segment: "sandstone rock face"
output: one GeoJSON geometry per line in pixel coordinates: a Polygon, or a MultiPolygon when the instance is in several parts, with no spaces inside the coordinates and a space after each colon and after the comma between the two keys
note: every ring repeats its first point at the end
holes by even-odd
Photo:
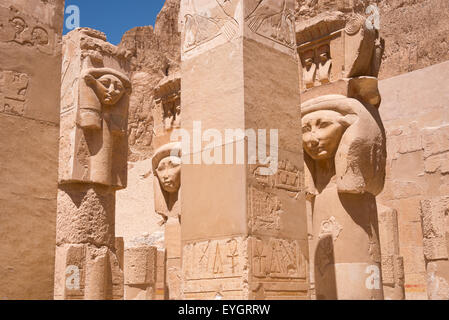
{"type": "Polygon", "coordinates": [[[154,120],[153,110],[154,106],[154,90],[159,82],[165,77],[179,71],[180,53],[180,32],[178,29],[178,15],[180,3],[179,0],[168,0],[159,14],[154,28],[151,26],[135,28],[125,33],[119,46],[127,49],[134,50],[136,54],[134,65],[135,71],[132,77],[132,83],[134,90],[131,98],[129,114],[129,157],[130,161],[138,161],[150,158],[153,150],[151,142],[153,138],[154,120]]]}
{"type": "MultiPolygon", "coordinates": [[[[164,115],[171,110],[163,110],[167,96],[171,100],[171,79],[176,79],[180,83],[179,75],[180,55],[180,30],[178,30],[178,14],[180,7],[180,0],[168,0],[159,14],[154,28],[150,26],[134,28],[125,34],[119,47],[134,51],[135,55],[133,62],[134,71],[131,77],[133,89],[130,99],[128,132],[129,136],[129,153],[128,160],[130,161],[128,174],[130,183],[128,188],[117,193],[117,234],[125,238],[125,243],[132,242],[134,238],[138,238],[147,233],[151,234],[162,230],[160,223],[161,217],[156,212],[152,200],[154,196],[154,176],[152,172],[151,159],[155,150],[169,141],[169,134],[163,137],[166,127],[167,119],[164,115]]],[[[179,94],[179,87],[174,93],[179,94]]],[[[179,105],[179,101],[175,104],[179,105]]]]}
{"type": "Polygon", "coordinates": [[[53,294],[54,252],[55,240],[56,214],[58,136],[61,65],[61,44],[64,1],[60,0],[20,0],[16,1],[0,0],[0,177],[2,183],[0,187],[0,275],[0,299],[52,299],[53,294]]]}
{"type": "Polygon", "coordinates": [[[348,14],[352,12],[361,13],[371,4],[375,4],[380,8],[381,28],[381,35],[385,40],[385,52],[383,58],[383,64],[379,78],[383,79],[409,72],[439,63],[449,59],[449,3],[445,0],[297,0],[296,14],[298,21],[312,17],[329,10],[338,10],[348,14]]]}

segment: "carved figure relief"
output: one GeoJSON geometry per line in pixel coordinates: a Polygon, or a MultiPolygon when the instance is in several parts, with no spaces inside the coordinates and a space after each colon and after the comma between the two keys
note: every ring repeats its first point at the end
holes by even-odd
{"type": "Polygon", "coordinates": [[[25,110],[26,96],[28,90],[29,78],[27,74],[10,71],[0,71],[0,112],[17,115],[24,115],[25,110]]]}
{"type": "Polygon", "coordinates": [[[245,5],[249,6],[246,9],[245,20],[251,30],[255,33],[259,35],[291,48],[295,46],[296,42],[295,33],[295,23],[294,8],[289,7],[294,2],[285,0],[258,0],[254,1],[250,1],[245,5]]]}
{"type": "Polygon", "coordinates": [[[239,24],[235,17],[234,18],[236,4],[239,0],[215,0],[217,4],[215,8],[211,8],[209,11],[201,12],[197,10],[196,2],[199,0],[187,0],[188,2],[185,17],[185,34],[183,47],[184,53],[217,37],[223,36],[228,42],[237,36],[239,28],[239,24]]]}
{"type": "Polygon", "coordinates": [[[337,222],[336,218],[332,216],[330,219],[322,221],[321,226],[320,234],[319,235],[319,239],[323,239],[325,237],[330,235],[335,242],[343,229],[343,227],[337,222]]]}
{"type": "Polygon", "coordinates": [[[301,57],[303,69],[303,82],[307,89],[318,85],[329,83],[331,80],[331,76],[332,60],[330,52],[330,48],[329,43],[322,43],[308,49],[301,54],[301,57]]]}
{"type": "Polygon", "coordinates": [[[80,108],[78,113],[77,122],[78,127],[83,130],[84,135],[79,141],[76,154],[80,156],[77,160],[84,169],[82,176],[84,180],[109,186],[114,184],[112,176],[113,166],[114,161],[113,156],[115,140],[120,139],[126,139],[127,125],[127,100],[123,97],[130,94],[131,87],[129,79],[123,74],[115,70],[108,68],[90,68],[85,70],[82,75],[83,82],[80,85],[80,108]],[[88,158],[86,152],[88,151],[88,158]]]}

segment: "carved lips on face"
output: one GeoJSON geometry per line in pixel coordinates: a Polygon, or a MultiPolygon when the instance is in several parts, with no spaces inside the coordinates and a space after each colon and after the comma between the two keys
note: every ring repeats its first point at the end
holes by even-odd
{"type": "Polygon", "coordinates": [[[104,75],[97,80],[99,85],[98,87],[99,91],[99,97],[102,103],[106,105],[115,105],[121,98],[125,92],[125,89],[120,79],[113,75],[104,75]]]}
{"type": "Polygon", "coordinates": [[[337,112],[329,110],[321,110],[319,111],[313,112],[304,116],[302,120],[303,140],[304,150],[315,160],[326,160],[334,157],[346,127],[342,125],[341,120],[345,118],[337,112]]]}
{"type": "Polygon", "coordinates": [[[181,163],[181,159],[177,157],[171,156],[161,160],[156,170],[158,177],[162,187],[166,192],[170,193],[174,193],[178,191],[180,187],[180,177],[181,163]]]}

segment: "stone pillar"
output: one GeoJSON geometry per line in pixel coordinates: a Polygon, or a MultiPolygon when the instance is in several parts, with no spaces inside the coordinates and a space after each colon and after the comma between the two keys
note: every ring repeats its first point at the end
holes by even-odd
{"type": "Polygon", "coordinates": [[[303,162],[300,125],[298,64],[295,51],[294,0],[281,1],[277,0],[256,1],[252,0],[182,0],[180,22],[183,26],[182,39],[182,104],[184,137],[182,175],[182,226],[183,298],[189,299],[308,299],[308,259],[307,224],[303,184],[303,162]],[[186,148],[189,137],[193,148],[186,148]],[[201,141],[203,131],[205,145],[201,141]]]}
{"type": "Polygon", "coordinates": [[[377,78],[382,50],[378,31],[366,17],[357,14],[345,15],[340,12],[327,12],[305,21],[298,21],[296,31],[301,73],[301,98],[302,126],[306,168],[305,172],[306,190],[312,224],[311,252],[313,263],[314,286],[317,299],[383,299],[381,276],[381,259],[379,241],[378,213],[375,198],[384,187],[386,154],[385,134],[378,110],[381,100],[377,85],[377,78]]]}
{"type": "Polygon", "coordinates": [[[161,223],[165,228],[164,239],[167,258],[166,270],[167,276],[167,298],[178,301],[181,297],[180,287],[181,283],[181,202],[180,194],[181,182],[181,149],[179,143],[169,143],[158,149],[152,159],[152,169],[154,174],[155,210],[161,217],[161,223]]]}
{"type": "Polygon", "coordinates": [[[382,275],[384,298],[386,300],[405,300],[405,284],[404,261],[403,257],[400,254],[399,231],[398,226],[398,214],[396,210],[386,207],[382,205],[378,205],[379,230],[380,236],[381,257],[382,261],[382,275]]]}
{"type": "Polygon", "coordinates": [[[0,0],[0,181],[0,240],[0,299],[52,299],[54,266],[50,261],[54,261],[58,152],[60,87],[61,69],[61,45],[64,9],[64,0],[45,1],[35,0],[0,0]]]}
{"type": "Polygon", "coordinates": [[[427,289],[429,300],[449,300],[449,214],[449,196],[443,196],[421,201],[421,215],[422,219],[424,254],[426,263],[427,275],[427,289]]]}
{"type": "Polygon", "coordinates": [[[152,160],[154,179],[154,192],[155,210],[161,217],[161,224],[165,229],[164,237],[165,241],[166,257],[166,299],[177,300],[181,298],[181,211],[181,183],[180,179],[181,159],[181,148],[180,144],[172,143],[170,139],[173,131],[181,128],[181,107],[180,100],[181,80],[179,74],[174,74],[161,80],[155,91],[156,104],[155,121],[155,136],[153,142],[154,147],[157,148],[152,160]]]}
{"type": "Polygon", "coordinates": [[[59,185],[57,221],[55,287],[55,299],[79,299],[98,300],[123,298],[122,246],[116,249],[115,228],[115,192],[126,187],[127,177],[127,124],[129,97],[131,88],[128,76],[130,69],[128,60],[130,52],[122,51],[108,43],[103,33],[85,27],[71,32],[64,38],[62,75],[59,185]]]}
{"type": "Polygon", "coordinates": [[[158,251],[156,247],[148,246],[143,246],[141,247],[129,248],[125,250],[125,264],[124,268],[125,284],[125,300],[155,300],[155,291],[157,271],[157,261],[158,251]]]}

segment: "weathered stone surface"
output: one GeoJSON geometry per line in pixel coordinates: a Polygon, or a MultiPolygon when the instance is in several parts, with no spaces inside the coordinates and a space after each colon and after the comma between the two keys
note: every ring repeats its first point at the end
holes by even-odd
{"type": "Polygon", "coordinates": [[[222,156],[209,165],[198,158],[219,154],[224,155],[229,146],[238,146],[245,138],[233,137],[227,141],[216,142],[183,152],[182,183],[181,194],[183,267],[183,291],[185,299],[306,299],[308,295],[308,256],[305,202],[301,192],[303,188],[300,177],[303,171],[301,142],[296,138],[300,135],[298,78],[293,21],[294,1],[244,1],[243,6],[238,6],[239,1],[201,1],[182,1],[180,23],[183,27],[181,80],[182,94],[182,127],[193,137],[193,121],[201,121],[202,130],[214,129],[218,136],[225,137],[225,129],[268,129],[278,129],[278,145],[274,142],[266,143],[267,147],[278,147],[278,154],[271,153],[273,163],[279,163],[278,170],[264,176],[262,172],[270,170],[269,165],[262,166],[263,159],[249,166],[242,158],[225,165],[222,156]],[[266,210],[262,205],[268,203],[272,210],[266,210]]]}
{"type": "Polygon", "coordinates": [[[379,229],[382,263],[382,280],[385,300],[405,300],[404,280],[405,280],[403,257],[400,254],[400,248],[398,222],[398,214],[396,210],[379,205],[378,206],[379,229]]]}
{"type": "Polygon", "coordinates": [[[132,84],[135,89],[131,97],[129,115],[129,160],[138,161],[150,158],[154,149],[152,145],[154,126],[162,124],[154,124],[155,100],[155,90],[158,84],[163,78],[179,71],[180,55],[180,30],[178,30],[178,14],[180,6],[180,0],[168,0],[159,14],[154,27],[137,27],[125,33],[119,46],[134,51],[136,55],[134,62],[135,71],[132,77],[132,84]]]}
{"type": "Polygon", "coordinates": [[[57,169],[59,110],[61,67],[61,41],[64,0],[43,1],[37,0],[28,1],[20,0],[16,1],[0,0],[0,135],[0,177],[3,183],[0,189],[0,252],[2,257],[0,264],[0,299],[51,299],[53,295],[54,251],[55,238],[57,178],[54,173],[57,169]]]}

